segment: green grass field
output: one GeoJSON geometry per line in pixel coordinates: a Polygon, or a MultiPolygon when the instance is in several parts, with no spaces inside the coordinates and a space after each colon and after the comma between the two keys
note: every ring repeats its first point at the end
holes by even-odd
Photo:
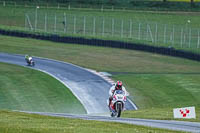
{"type": "MultiPolygon", "coordinates": [[[[73,44],[66,44],[22,38],[4,36],[0,36],[0,52],[14,53],[19,54],[29,54],[36,56],[45,57],[68,62],[88,68],[111,73],[114,80],[122,80],[130,94],[130,98],[134,101],[139,108],[139,111],[126,111],[122,113],[122,117],[127,117],[153,119],[162,119],[173,120],[172,109],[181,107],[196,106],[197,119],[186,120],[200,122],[200,95],[199,91],[200,83],[200,63],[195,61],[165,56],[138,51],[108,48],[85,46],[73,44]]],[[[17,110],[24,110],[48,112],[85,113],[85,111],[75,97],[60,83],[51,77],[40,72],[8,64],[0,63],[0,109],[17,110]],[[72,97],[73,101],[69,101],[68,97],[72,97]],[[70,108],[64,108],[67,104],[70,108]],[[80,112],[75,111],[81,108],[80,112]],[[38,84],[30,84],[34,82],[38,84]]],[[[41,132],[70,132],[72,133],[77,132],[88,133],[99,132],[106,133],[115,132],[119,133],[140,132],[157,132],[168,133],[173,131],[163,130],[131,125],[80,120],[50,117],[5,111],[0,111],[0,132],[10,133],[41,132]]],[[[118,19],[120,24],[122,19],[125,20],[133,19],[135,24],[142,23],[144,24],[149,23],[153,24],[158,23],[158,24],[179,27],[190,27],[198,30],[199,26],[199,12],[162,12],[158,11],[154,12],[122,11],[108,11],[92,10],[87,8],[83,10],[70,10],[54,9],[48,10],[40,8],[37,13],[42,14],[46,12],[53,14],[63,14],[63,11],[72,16],[100,17],[111,18],[118,19]]],[[[0,27],[3,28],[24,30],[25,21],[24,14],[27,12],[35,12],[35,8],[13,7],[4,7],[0,5],[0,27]]],[[[99,34],[98,36],[88,35],[84,37],[93,37],[103,39],[109,39],[144,43],[144,40],[126,39],[118,37],[104,37],[99,34]]],[[[184,50],[199,52],[199,49],[185,47],[184,50]]],[[[93,24],[89,23],[86,27],[87,29],[93,24]]],[[[166,46],[165,44],[159,43],[158,46],[166,46]]],[[[105,32],[110,27],[106,25],[105,32]]],[[[63,35],[74,35],[72,34],[66,34],[60,33],[63,35]]],[[[63,30],[61,25],[59,30],[63,30]]],[[[119,32],[121,27],[117,27],[119,32]]],[[[74,36],[84,36],[82,34],[74,36]]],[[[51,22],[53,25],[53,16],[51,22]]],[[[123,24],[127,26],[128,22],[123,24]]]]}
{"type": "MultiPolygon", "coordinates": [[[[140,74],[118,75],[112,77],[115,79],[121,79],[126,85],[131,96],[130,98],[139,106],[139,110],[137,111],[127,111],[123,113],[123,117],[127,117],[155,119],[167,119],[169,120],[174,119],[173,116],[173,108],[189,107],[193,106],[196,107],[196,110],[197,118],[188,121],[193,121],[200,122],[200,103],[199,105],[200,99],[200,89],[199,91],[200,85],[200,74],[187,74],[182,73],[178,74],[140,74]]],[[[184,119],[180,119],[178,120],[182,120],[184,119]]]]}
{"type": "Polygon", "coordinates": [[[14,65],[4,64],[6,63],[0,63],[0,109],[17,110],[27,111],[40,112],[47,112],[68,113],[72,113],[81,114],[86,113],[85,109],[68,88],[67,88],[61,83],[48,75],[41,72],[35,70],[14,65]]]}
{"type": "Polygon", "coordinates": [[[120,75],[114,76],[115,79],[119,79],[119,78],[124,81],[127,86],[130,90],[130,92],[135,100],[136,103],[140,105],[141,110],[143,108],[159,108],[172,107],[170,108],[176,107],[180,107],[195,106],[200,107],[200,89],[199,91],[200,85],[200,74],[183,74],[179,73],[181,74],[140,74],[120,75]],[[148,104],[144,104],[147,102],[148,100],[148,104]]]}
{"type": "MultiPolygon", "coordinates": [[[[36,11],[38,12],[37,32],[43,32],[54,33],[59,34],[65,36],[80,36],[88,38],[96,38],[108,40],[118,40],[132,42],[137,43],[141,43],[158,46],[166,46],[164,47],[172,46],[178,49],[182,49],[199,53],[200,51],[200,43],[198,43],[199,17],[199,12],[161,12],[157,11],[153,12],[133,11],[104,11],[104,12],[92,10],[75,10],[53,9],[40,8],[36,11]],[[66,13],[67,19],[67,28],[65,32],[63,23],[64,19],[64,12],[66,13]],[[49,14],[47,17],[46,32],[45,30],[45,13],[49,14]],[[74,18],[76,15],[76,22],[75,33],[74,30],[74,18]],[[132,29],[130,34],[130,23],[132,23],[132,29]],[[56,19],[56,27],[55,24],[55,14],[57,14],[56,19]],[[95,30],[94,27],[94,17],[96,18],[95,23],[95,30]],[[84,29],[84,16],[85,18],[85,32],[84,29]],[[123,20],[123,26],[121,25],[123,20]],[[104,22],[104,28],[102,27],[104,22]]],[[[0,27],[4,29],[12,29],[25,30],[24,26],[29,27],[28,20],[25,21],[25,13],[28,13],[33,29],[35,26],[35,8],[14,7],[4,7],[0,6],[0,27]]]]}
{"type": "Polygon", "coordinates": [[[43,41],[25,38],[20,38],[4,36],[0,36],[0,52],[14,53],[23,54],[30,54],[36,56],[45,57],[68,62],[88,68],[94,69],[99,71],[116,72],[121,72],[144,73],[200,73],[200,68],[199,70],[200,63],[198,62],[184,59],[165,56],[138,51],[131,50],[127,50],[112,48],[108,48],[98,47],[83,45],[72,44],[56,43],[48,41],[43,41]]]}
{"type": "MultiPolygon", "coordinates": [[[[28,53],[35,56],[45,57],[68,62],[84,67],[97,70],[98,71],[104,71],[109,72],[113,74],[113,79],[118,80],[122,80],[130,93],[130,98],[136,103],[142,113],[144,109],[143,115],[145,118],[146,110],[151,113],[154,113],[157,108],[161,115],[163,111],[172,113],[172,109],[175,108],[191,106],[194,106],[198,109],[195,111],[199,112],[199,103],[200,72],[200,62],[193,61],[184,59],[171,57],[148,53],[130,50],[117,49],[113,48],[107,48],[90,46],[71,44],[56,43],[48,41],[41,41],[32,39],[11,37],[5,36],[0,36],[1,41],[0,44],[0,52],[14,53],[21,54],[26,54],[28,53]]],[[[125,113],[124,117],[141,117],[141,112],[137,115],[133,115],[132,113],[138,113],[134,111],[129,114],[129,112],[125,113]]],[[[171,116],[167,117],[164,115],[155,119],[173,119],[171,116]]],[[[198,112],[196,121],[200,121],[198,112]]]]}
{"type": "Polygon", "coordinates": [[[164,120],[170,120],[185,121],[196,122],[200,122],[200,116],[198,115],[200,112],[200,108],[195,108],[196,115],[197,113],[196,119],[174,119],[173,112],[173,108],[167,107],[163,107],[165,108],[154,108],[144,109],[140,109],[136,111],[126,111],[122,113],[122,117],[133,118],[151,119],[164,120]]]}
{"type": "MultiPolygon", "coordinates": [[[[50,9],[40,8],[42,9],[38,9],[38,16],[40,12],[41,13],[47,13],[45,12],[52,13],[61,13],[66,12],[66,14],[81,16],[90,16],[95,17],[93,16],[108,17],[118,19],[132,19],[137,22],[155,22],[163,24],[185,25],[187,24],[187,20],[191,20],[191,22],[190,27],[197,28],[200,26],[198,25],[199,17],[198,19],[199,12],[158,12],[154,11],[156,12],[128,11],[117,11],[113,12],[107,11],[103,12],[99,11],[83,10],[74,10],[54,9],[50,9]]],[[[35,14],[35,8],[25,8],[19,7],[21,8],[15,7],[4,7],[0,6],[0,12],[1,10],[0,18],[4,18],[0,20],[0,24],[11,25],[9,26],[15,25],[24,27],[24,21],[25,13],[30,12],[34,12],[35,14]],[[13,21],[8,21],[11,20],[13,21]]]]}
{"type": "Polygon", "coordinates": [[[177,131],[171,131],[163,129],[159,129],[146,127],[127,124],[115,123],[111,122],[102,122],[86,120],[73,119],[65,118],[52,117],[44,116],[29,114],[13,112],[4,111],[0,111],[0,132],[5,133],[48,133],[81,133],[94,133],[98,132],[99,133],[180,133],[177,131]]]}

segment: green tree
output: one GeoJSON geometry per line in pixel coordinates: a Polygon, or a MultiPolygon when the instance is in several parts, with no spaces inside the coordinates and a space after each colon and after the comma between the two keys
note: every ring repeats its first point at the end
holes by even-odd
{"type": "Polygon", "coordinates": [[[190,0],[191,6],[192,7],[194,7],[194,0],[190,0]]]}

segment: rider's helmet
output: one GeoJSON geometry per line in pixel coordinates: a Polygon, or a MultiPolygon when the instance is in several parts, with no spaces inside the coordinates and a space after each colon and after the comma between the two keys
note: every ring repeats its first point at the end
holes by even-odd
{"type": "Polygon", "coordinates": [[[27,59],[28,61],[29,56],[27,53],[25,56],[26,61],[27,59]]]}
{"type": "Polygon", "coordinates": [[[116,90],[122,90],[122,81],[117,81],[115,87],[116,90]]]}

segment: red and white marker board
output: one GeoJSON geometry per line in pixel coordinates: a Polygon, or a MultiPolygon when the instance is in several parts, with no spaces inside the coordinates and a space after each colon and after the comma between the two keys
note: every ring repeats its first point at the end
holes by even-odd
{"type": "Polygon", "coordinates": [[[175,118],[196,118],[195,109],[195,107],[187,107],[183,108],[179,108],[173,109],[174,117],[175,118]]]}

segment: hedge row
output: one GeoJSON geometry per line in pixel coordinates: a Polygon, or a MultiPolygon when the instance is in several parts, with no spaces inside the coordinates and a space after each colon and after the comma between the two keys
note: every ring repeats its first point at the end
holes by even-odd
{"type": "Polygon", "coordinates": [[[31,38],[36,39],[53,41],[54,42],[58,42],[74,44],[88,45],[97,46],[108,47],[126,49],[133,50],[137,50],[154,53],[171,56],[189,59],[197,61],[200,61],[200,54],[189,52],[187,51],[177,50],[173,48],[160,47],[152,46],[147,45],[143,44],[130,43],[118,41],[108,40],[92,39],[88,39],[80,37],[75,37],[61,36],[52,34],[46,35],[44,34],[28,33],[17,31],[12,31],[0,29],[0,33],[1,35],[5,35],[19,37],[31,38]]]}

